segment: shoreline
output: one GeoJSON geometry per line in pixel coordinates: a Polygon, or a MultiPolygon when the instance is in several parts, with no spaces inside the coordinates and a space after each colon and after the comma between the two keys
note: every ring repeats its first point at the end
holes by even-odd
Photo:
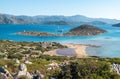
{"type": "Polygon", "coordinates": [[[76,57],[81,58],[88,58],[89,57],[87,53],[86,52],[87,47],[90,47],[86,45],[76,44],[66,44],[65,45],[69,47],[67,48],[73,48],[75,50],[76,56],[76,57]]]}
{"type": "MultiPolygon", "coordinates": [[[[88,58],[89,57],[87,53],[86,52],[87,47],[90,47],[86,45],[76,44],[62,44],[68,47],[69,48],[73,48],[75,52],[77,58],[88,58]]],[[[57,50],[61,50],[59,49],[54,49],[56,50],[52,50],[50,51],[44,52],[45,55],[56,56],[64,56],[59,54],[58,55],[57,50]]]]}

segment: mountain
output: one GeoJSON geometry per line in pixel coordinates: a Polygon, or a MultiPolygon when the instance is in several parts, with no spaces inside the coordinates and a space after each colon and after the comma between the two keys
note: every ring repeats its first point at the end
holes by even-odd
{"type": "Polygon", "coordinates": [[[91,18],[84,16],[80,15],[70,16],[56,16],[58,15],[54,16],[56,15],[52,16],[44,16],[40,15],[36,16],[23,16],[25,15],[17,16],[5,14],[0,14],[0,24],[68,24],[83,23],[92,23],[99,24],[100,23],[105,24],[106,23],[111,24],[115,24],[120,22],[120,20],[112,19],[98,18],[91,18]]]}
{"type": "Polygon", "coordinates": [[[107,32],[107,31],[94,26],[90,25],[83,24],[83,25],[76,27],[72,29],[67,33],[64,35],[72,36],[70,35],[75,36],[85,36],[96,35],[107,32]]]}
{"type": "Polygon", "coordinates": [[[96,24],[103,25],[107,23],[100,21],[99,21],[94,21],[86,24],[96,24]]]}
{"type": "Polygon", "coordinates": [[[118,23],[116,24],[111,25],[114,27],[120,27],[120,23],[118,23]]]}
{"type": "Polygon", "coordinates": [[[15,17],[15,16],[10,15],[0,14],[0,24],[23,24],[28,23],[27,20],[15,17]]]}

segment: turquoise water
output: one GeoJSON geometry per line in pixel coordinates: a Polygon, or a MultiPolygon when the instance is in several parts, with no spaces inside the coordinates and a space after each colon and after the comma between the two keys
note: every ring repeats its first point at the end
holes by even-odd
{"type": "MultiPolygon", "coordinates": [[[[34,25],[16,25],[10,24],[2,25],[1,23],[0,28],[0,40],[9,40],[18,41],[16,42],[21,41],[27,41],[31,42],[32,41],[37,42],[41,42],[45,41],[49,42],[56,41],[54,42],[66,43],[83,44],[90,44],[100,46],[99,48],[93,47],[91,47],[87,48],[87,53],[92,56],[110,57],[120,57],[120,28],[118,27],[113,27],[110,25],[94,25],[100,28],[104,29],[108,31],[108,33],[103,34],[95,36],[55,36],[51,37],[45,36],[29,36],[21,35],[17,35],[16,32],[20,32],[25,30],[28,31],[38,31],[54,33],[58,33],[57,30],[58,29],[58,25],[41,25],[43,24],[37,25],[38,24],[34,25]]],[[[78,25],[59,25],[59,29],[64,29],[63,32],[63,33],[67,32],[72,28],[76,27],[78,25]]]]}

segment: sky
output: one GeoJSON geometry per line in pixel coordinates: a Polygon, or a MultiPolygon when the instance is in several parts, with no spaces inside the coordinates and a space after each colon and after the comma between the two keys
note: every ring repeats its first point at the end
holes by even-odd
{"type": "Polygon", "coordinates": [[[30,16],[41,15],[63,15],[67,16],[76,15],[82,15],[94,18],[105,18],[116,19],[120,19],[120,0],[0,0],[0,13],[6,14],[19,15],[26,15],[30,16]]]}

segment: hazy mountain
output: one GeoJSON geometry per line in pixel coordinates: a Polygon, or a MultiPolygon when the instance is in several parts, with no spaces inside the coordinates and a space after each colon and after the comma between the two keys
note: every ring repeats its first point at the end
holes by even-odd
{"type": "Polygon", "coordinates": [[[67,24],[82,23],[93,23],[98,24],[96,23],[100,24],[99,23],[105,24],[106,23],[111,24],[115,24],[120,22],[120,20],[112,19],[98,18],[91,18],[84,16],[80,15],[70,16],[54,16],[56,15],[52,16],[41,16],[43,15],[35,16],[26,16],[22,15],[24,16],[20,15],[22,16],[17,16],[5,14],[0,14],[0,24],[67,24]]]}
{"type": "Polygon", "coordinates": [[[0,14],[0,24],[21,24],[30,23],[25,19],[17,18],[17,16],[8,15],[2,14],[0,14]]]}

